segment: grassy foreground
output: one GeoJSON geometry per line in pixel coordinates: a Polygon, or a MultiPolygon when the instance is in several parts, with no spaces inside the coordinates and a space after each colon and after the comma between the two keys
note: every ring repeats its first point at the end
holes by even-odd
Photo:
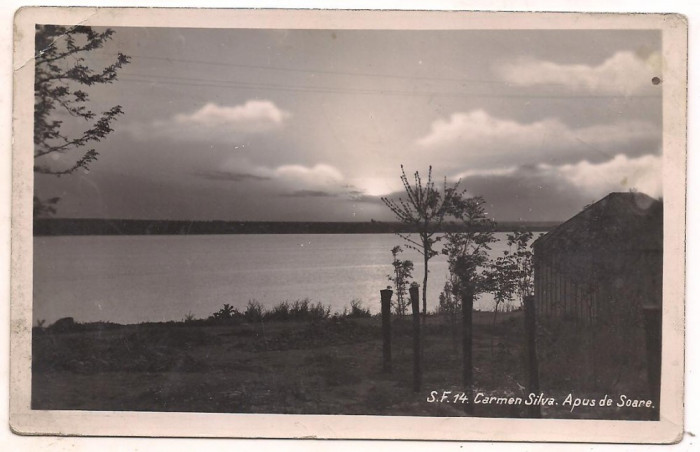
{"type": "MultiPolygon", "coordinates": [[[[421,392],[412,392],[411,318],[392,320],[393,373],[382,373],[381,319],[339,317],[311,320],[211,322],[178,322],[131,325],[87,324],[61,332],[35,328],[33,336],[32,409],[251,413],[346,414],[434,416],[465,416],[463,407],[454,403],[428,403],[432,391],[461,391],[460,327],[452,327],[445,317],[429,316],[424,331],[424,377],[421,392]]],[[[574,349],[581,341],[565,327],[556,332],[542,327],[539,337],[541,391],[561,402],[567,394],[591,398],[627,393],[636,397],[647,396],[644,362],[639,352],[624,351],[629,360],[616,367],[601,361],[596,374],[591,377],[588,355],[574,349]]],[[[521,312],[501,314],[494,329],[491,324],[492,313],[475,311],[474,354],[476,391],[488,396],[527,397],[521,312]]],[[[543,417],[570,418],[647,419],[651,410],[613,406],[605,410],[579,407],[572,411],[561,404],[542,408],[543,417]]],[[[527,406],[492,404],[475,404],[475,415],[490,417],[525,417],[527,406]]]]}

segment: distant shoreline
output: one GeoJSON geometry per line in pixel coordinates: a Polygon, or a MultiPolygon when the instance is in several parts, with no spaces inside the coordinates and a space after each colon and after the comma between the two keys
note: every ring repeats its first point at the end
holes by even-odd
{"type": "MultiPolygon", "coordinates": [[[[365,222],[283,222],[261,221],[202,221],[156,220],[106,219],[65,218],[39,218],[34,220],[34,236],[106,235],[199,235],[222,234],[356,234],[379,233],[409,233],[416,232],[415,228],[400,223],[375,221],[365,222]]],[[[541,232],[549,231],[561,223],[554,221],[509,221],[496,224],[495,232],[509,232],[519,229],[541,232]]],[[[462,225],[447,222],[437,232],[459,232],[465,230],[462,225]]]]}

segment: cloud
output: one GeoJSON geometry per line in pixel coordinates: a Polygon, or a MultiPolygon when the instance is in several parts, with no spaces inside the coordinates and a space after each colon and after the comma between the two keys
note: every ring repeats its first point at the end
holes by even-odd
{"type": "Polygon", "coordinates": [[[539,165],[537,169],[545,173],[550,173],[562,178],[589,195],[597,195],[613,191],[626,191],[630,189],[635,189],[654,197],[659,197],[662,193],[662,181],[661,176],[662,164],[661,157],[656,155],[647,155],[636,158],[630,158],[624,155],[618,155],[609,161],[597,164],[593,164],[587,161],[582,161],[575,164],[569,164],[556,167],[544,164],[539,165]]]}
{"type": "Polygon", "coordinates": [[[349,188],[345,177],[338,169],[331,165],[320,163],[310,166],[298,164],[291,164],[274,167],[253,164],[246,159],[237,156],[232,158],[215,170],[197,171],[194,175],[210,180],[237,182],[235,183],[265,182],[268,189],[272,189],[286,196],[303,196],[307,197],[334,196],[341,194],[349,194],[349,188]]]}
{"type": "Polygon", "coordinates": [[[504,81],[513,85],[523,87],[545,85],[558,85],[579,92],[602,94],[611,94],[628,95],[653,92],[652,78],[661,74],[661,58],[659,52],[653,52],[647,55],[642,55],[629,51],[619,51],[599,65],[571,64],[563,64],[530,58],[521,58],[514,62],[508,62],[499,64],[494,67],[496,74],[504,81]]]}
{"type": "Polygon", "coordinates": [[[255,133],[269,130],[280,127],[291,114],[278,108],[273,102],[265,100],[249,100],[245,104],[234,106],[220,106],[211,102],[206,104],[198,110],[190,114],[176,114],[173,119],[175,123],[186,126],[193,125],[209,128],[228,127],[245,132],[255,133]]]}
{"type": "Polygon", "coordinates": [[[286,193],[282,196],[293,197],[316,198],[337,197],[337,194],[327,192],[319,190],[298,190],[291,193],[286,193]]]}
{"type": "MultiPolygon", "coordinates": [[[[273,167],[254,165],[244,158],[232,158],[219,169],[192,172],[194,176],[213,181],[222,181],[243,184],[247,187],[257,187],[256,190],[263,189],[267,195],[275,194],[282,197],[307,198],[332,198],[365,204],[381,204],[380,196],[371,190],[377,187],[385,187],[379,183],[384,179],[372,178],[347,179],[335,166],[322,163],[308,166],[298,164],[284,165],[273,167]]],[[[380,194],[391,193],[390,189],[380,194]]]]}
{"type": "Polygon", "coordinates": [[[514,120],[497,118],[480,109],[467,112],[456,112],[446,119],[438,119],[433,122],[428,134],[417,140],[418,146],[425,149],[445,151],[445,155],[463,163],[473,164],[481,168],[502,167],[507,161],[512,165],[534,164],[546,161],[557,164],[575,162],[586,158],[598,161],[606,160],[619,153],[638,155],[660,147],[661,131],[659,127],[650,122],[637,120],[623,120],[613,123],[579,127],[572,127],[555,118],[549,118],[529,123],[522,123],[514,120]]]}
{"type": "Polygon", "coordinates": [[[459,173],[450,179],[459,180],[466,179],[473,176],[502,176],[514,174],[519,169],[516,167],[509,167],[505,168],[499,168],[480,170],[467,170],[459,173]]]}
{"type": "Polygon", "coordinates": [[[341,172],[333,166],[325,164],[317,164],[312,167],[300,165],[283,165],[271,170],[264,168],[259,169],[263,174],[267,173],[272,177],[290,184],[311,187],[342,186],[344,178],[341,172]]]}
{"type": "Polygon", "coordinates": [[[249,100],[241,105],[229,106],[224,106],[211,102],[190,113],[178,113],[167,119],[158,119],[146,124],[130,124],[126,129],[136,138],[141,140],[160,139],[167,139],[180,141],[223,142],[240,144],[241,141],[250,136],[273,132],[283,128],[287,120],[291,117],[290,113],[281,109],[270,100],[249,100]]]}
{"type": "Polygon", "coordinates": [[[585,160],[572,164],[556,165],[542,164],[477,171],[462,172],[454,178],[461,178],[461,187],[466,188],[469,194],[484,196],[489,206],[489,212],[498,220],[565,220],[581,210],[584,206],[600,199],[609,193],[635,189],[654,197],[660,197],[662,193],[661,167],[663,162],[660,156],[650,154],[634,158],[623,155],[618,155],[604,162],[594,163],[585,160]]]}
{"type": "Polygon", "coordinates": [[[231,172],[215,170],[210,170],[208,171],[198,171],[193,174],[208,180],[225,181],[230,181],[237,182],[249,180],[267,180],[271,179],[268,177],[242,172],[231,172]]]}

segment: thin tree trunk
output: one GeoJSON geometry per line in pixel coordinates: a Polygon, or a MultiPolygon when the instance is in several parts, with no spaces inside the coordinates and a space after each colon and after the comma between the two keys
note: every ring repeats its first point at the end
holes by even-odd
{"type": "MultiPolygon", "coordinates": [[[[399,287],[399,271],[398,266],[395,265],[395,285],[397,296],[397,305],[396,309],[398,314],[401,315],[403,314],[402,309],[401,310],[402,304],[401,287],[399,287]]],[[[395,255],[395,259],[394,264],[395,264],[397,259],[395,255]]]]}
{"type": "Polygon", "coordinates": [[[497,316],[499,303],[496,303],[492,320],[492,327],[490,344],[491,364],[491,371],[492,383],[496,382],[495,381],[495,366],[494,345],[494,341],[497,316]]]}
{"type": "Polygon", "coordinates": [[[452,343],[452,349],[453,353],[457,353],[458,346],[457,327],[457,314],[453,312],[449,314],[450,318],[450,324],[452,343]]]}
{"type": "Polygon", "coordinates": [[[391,298],[393,293],[390,289],[380,290],[381,304],[382,336],[383,336],[383,372],[392,373],[391,340],[391,298]]]}
{"type": "MultiPolygon", "coordinates": [[[[527,296],[523,298],[523,303],[525,326],[525,338],[527,355],[528,369],[528,392],[537,394],[540,392],[539,379],[539,375],[536,346],[536,331],[537,325],[535,309],[535,300],[534,296],[527,296]]],[[[541,418],[541,407],[538,405],[531,405],[528,410],[528,416],[532,418],[541,418]]]]}
{"type": "Polygon", "coordinates": [[[422,291],[423,311],[423,315],[425,319],[427,312],[427,291],[428,269],[428,262],[429,258],[428,258],[427,249],[425,254],[424,252],[424,275],[422,291]]]}
{"type": "Polygon", "coordinates": [[[498,302],[495,306],[492,321],[491,343],[491,350],[492,360],[493,358],[493,352],[494,340],[496,323],[498,310],[498,302]]]}
{"type": "Polygon", "coordinates": [[[422,353],[419,315],[420,315],[418,295],[418,287],[412,286],[409,290],[411,301],[413,324],[413,386],[414,392],[420,392],[422,381],[422,353]]]}
{"type": "Polygon", "coordinates": [[[462,307],[463,335],[462,339],[463,355],[463,386],[469,401],[465,406],[465,412],[469,414],[474,414],[474,408],[473,368],[472,347],[472,314],[474,298],[473,288],[469,288],[462,296],[462,307]]]}

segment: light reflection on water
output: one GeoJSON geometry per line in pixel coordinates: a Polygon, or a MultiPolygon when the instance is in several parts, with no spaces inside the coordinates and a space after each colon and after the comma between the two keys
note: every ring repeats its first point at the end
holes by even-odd
{"type": "MultiPolygon", "coordinates": [[[[226,302],[243,310],[248,301],[254,299],[269,307],[282,301],[308,298],[331,306],[332,311],[342,311],[354,299],[359,299],[375,313],[379,311],[379,291],[390,284],[386,277],[391,271],[391,249],[396,245],[403,245],[401,237],[391,234],[351,234],[257,235],[137,236],[89,236],[35,237],[34,242],[34,320],[43,319],[49,324],[61,317],[72,316],[78,321],[109,321],[124,323],[147,321],[180,320],[190,312],[199,318],[207,317],[226,302]]],[[[446,258],[440,254],[429,262],[428,310],[434,309],[448,273],[446,258]]],[[[422,284],[423,266],[420,254],[403,246],[402,258],[414,260],[414,279],[422,284]]],[[[505,233],[500,233],[491,253],[498,256],[505,248],[505,233]]],[[[480,309],[491,309],[492,297],[484,294],[475,306],[480,309]]]]}

